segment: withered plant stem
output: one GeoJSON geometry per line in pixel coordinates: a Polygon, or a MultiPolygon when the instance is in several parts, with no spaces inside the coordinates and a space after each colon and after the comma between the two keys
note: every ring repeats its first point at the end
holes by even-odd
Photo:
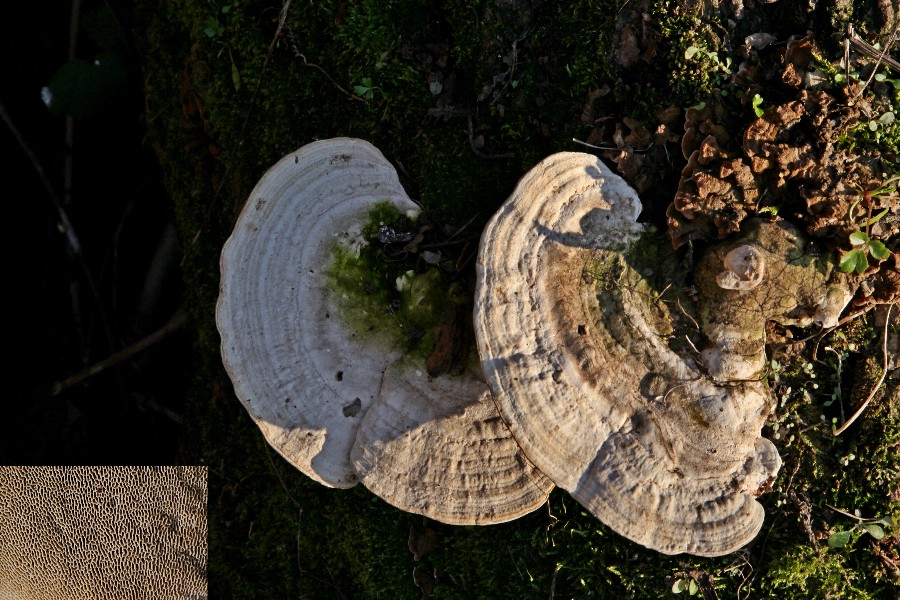
{"type": "Polygon", "coordinates": [[[889,305],[886,316],[885,321],[883,345],[883,368],[881,377],[866,399],[857,410],[841,427],[834,431],[833,435],[838,436],[854,423],[855,421],[867,407],[883,383],[887,373],[888,361],[887,345],[888,333],[890,322],[890,316],[896,301],[889,305]]]}

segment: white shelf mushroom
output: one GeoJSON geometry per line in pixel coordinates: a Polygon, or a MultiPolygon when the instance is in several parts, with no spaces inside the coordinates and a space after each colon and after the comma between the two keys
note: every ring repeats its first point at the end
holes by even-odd
{"type": "MultiPolygon", "coordinates": [[[[366,299],[349,297],[341,268],[352,269],[368,241],[361,234],[373,210],[386,200],[401,213],[415,215],[419,210],[402,189],[394,169],[378,150],[363,140],[339,138],[312,143],[285,157],[267,172],[252,193],[221,255],[222,280],[217,315],[224,363],[239,398],[271,446],[306,475],[331,487],[352,487],[360,478],[369,489],[399,508],[449,523],[484,524],[510,520],[533,510],[545,502],[554,484],[528,462],[503,424],[477,372],[429,377],[425,359],[405,355],[397,321],[388,314],[365,313],[366,299]]],[[[414,309],[435,319],[445,307],[432,305],[439,274],[432,270],[429,275],[406,272],[386,283],[407,296],[414,309]]]]}
{"type": "Polygon", "coordinates": [[[447,524],[466,525],[499,523],[515,519],[540,507],[547,499],[554,484],[526,459],[500,418],[487,386],[474,371],[457,376],[429,377],[419,364],[399,360],[386,371],[379,399],[364,417],[351,456],[362,483],[373,492],[403,510],[425,515],[447,524]]]}
{"type": "Polygon", "coordinates": [[[340,138],[311,143],[290,154],[271,167],[254,188],[221,254],[221,281],[216,316],[224,365],[232,380],[237,395],[272,447],[307,476],[330,487],[351,487],[358,481],[349,457],[361,419],[377,396],[384,370],[402,354],[388,341],[363,337],[340,317],[342,299],[331,293],[328,269],[338,244],[348,253],[358,250],[362,228],[373,205],[386,200],[402,212],[418,213],[418,207],[407,197],[392,166],[375,147],[361,140],[340,138]]]}
{"type": "Polygon", "coordinates": [[[594,156],[580,153],[562,153],[548,157],[528,172],[483,232],[477,265],[475,328],[483,369],[503,417],[524,452],[546,475],[617,532],[641,544],[667,554],[722,555],[751,542],[763,523],[763,508],[754,498],[776,475],[782,461],[773,445],[759,434],[772,405],[764,381],[745,381],[719,385],[706,375],[688,348],[676,353],[684,335],[672,329],[683,301],[671,248],[654,242],[635,221],[642,208],[636,193],[594,156]]]}

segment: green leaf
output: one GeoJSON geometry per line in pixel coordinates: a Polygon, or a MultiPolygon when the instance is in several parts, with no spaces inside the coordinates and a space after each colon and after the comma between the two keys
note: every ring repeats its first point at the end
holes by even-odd
{"type": "Polygon", "coordinates": [[[671,591],[675,594],[679,594],[683,592],[687,587],[687,582],[682,579],[677,579],[674,583],[671,591]]]}
{"type": "Polygon", "coordinates": [[[879,123],[886,126],[892,124],[895,120],[895,115],[892,111],[888,111],[882,115],[878,118],[879,123]]]}
{"type": "Polygon", "coordinates": [[[700,51],[700,49],[696,46],[691,46],[686,49],[686,50],[684,54],[685,59],[686,59],[690,60],[696,53],[700,51]]]}
{"type": "Polygon", "coordinates": [[[886,208],[868,220],[865,225],[868,226],[874,224],[886,215],[889,209],[886,208]]]}
{"type": "Polygon", "coordinates": [[[861,249],[854,249],[844,253],[839,263],[839,268],[844,272],[855,272],[860,273],[864,272],[868,265],[866,254],[861,249]]]}
{"type": "Polygon", "coordinates": [[[752,100],[752,106],[755,113],[757,117],[761,117],[764,113],[764,111],[761,107],[763,102],[763,98],[759,94],[755,94],[752,100]]]}
{"type": "Polygon", "coordinates": [[[697,594],[699,590],[699,587],[695,580],[691,579],[689,586],[689,592],[692,596],[697,594]]]}
{"type": "Polygon", "coordinates": [[[879,540],[883,538],[885,534],[884,530],[878,525],[874,523],[861,524],[861,527],[873,537],[877,540],[879,540]]]}
{"type": "Polygon", "coordinates": [[[758,212],[762,214],[769,214],[773,216],[777,216],[778,212],[778,206],[768,206],[761,208],[758,212]]]}
{"type": "Polygon", "coordinates": [[[835,549],[839,549],[845,547],[850,542],[852,530],[841,531],[831,534],[828,539],[828,547],[835,549]]]}
{"type": "Polygon", "coordinates": [[[871,255],[876,259],[880,260],[884,260],[890,257],[891,253],[885,246],[883,243],[877,240],[871,240],[869,244],[869,250],[871,255]]]}
{"type": "Polygon", "coordinates": [[[849,237],[850,243],[853,245],[865,245],[869,240],[869,236],[865,233],[860,231],[856,231],[858,232],[851,233],[849,237]]]}

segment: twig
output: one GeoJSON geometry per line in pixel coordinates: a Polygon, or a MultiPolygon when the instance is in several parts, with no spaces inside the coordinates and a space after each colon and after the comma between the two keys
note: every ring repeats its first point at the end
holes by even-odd
{"type": "Polygon", "coordinates": [[[100,320],[103,325],[105,334],[111,347],[115,343],[99,291],[84,257],[79,238],[60,198],[50,181],[40,161],[14,123],[1,100],[0,102],[0,117],[10,131],[37,174],[58,215],[58,228],[65,237],[69,250],[77,263],[87,284],[92,298],[96,305],[100,320]]]}
{"type": "Polygon", "coordinates": [[[182,310],[178,310],[175,314],[164,326],[130,346],[87,368],[71,376],[60,382],[55,383],[51,389],[50,395],[55,396],[114,366],[120,364],[157,343],[173,332],[186,325],[188,321],[186,313],[182,310]]]}
{"type": "Polygon", "coordinates": [[[835,507],[827,503],[824,503],[826,507],[838,513],[843,515],[854,519],[858,521],[862,521],[866,520],[861,517],[843,510],[835,507]]]}
{"type": "Polygon", "coordinates": [[[841,427],[834,431],[833,436],[838,436],[846,430],[861,415],[882,385],[887,374],[888,360],[887,348],[888,332],[890,321],[890,316],[895,303],[890,303],[887,313],[884,330],[883,353],[883,370],[878,382],[872,390],[870,394],[857,410],[841,427]]]}
{"type": "MultiPolygon", "coordinates": [[[[879,65],[883,62],[896,69],[900,69],[900,64],[885,56],[893,44],[900,28],[895,28],[891,35],[886,42],[882,51],[877,57],[877,60],[869,77],[854,96],[854,102],[860,97],[865,89],[869,84],[876,73],[879,65]]],[[[853,33],[852,26],[848,26],[848,34],[851,36],[850,41],[857,49],[871,58],[875,58],[876,49],[860,38],[853,33]]]]}
{"type": "Polygon", "coordinates": [[[473,124],[471,115],[468,115],[468,137],[471,149],[478,157],[485,159],[499,159],[514,158],[516,153],[506,153],[489,155],[482,152],[476,147],[474,140],[473,124]]]}
{"type": "Polygon", "coordinates": [[[697,331],[699,331],[700,327],[696,321],[684,308],[680,302],[680,299],[676,298],[676,303],[679,308],[684,315],[691,321],[697,331]]]}
{"type": "Polygon", "coordinates": [[[562,564],[557,564],[554,570],[553,575],[551,581],[550,596],[550,600],[553,600],[555,596],[555,591],[557,576],[562,567],[562,564]]]}
{"type": "Polygon", "coordinates": [[[295,51],[296,57],[303,59],[304,66],[314,68],[318,70],[339,90],[352,99],[358,101],[365,102],[365,100],[359,96],[351,93],[344,88],[335,81],[323,68],[316,64],[309,62],[303,54],[295,51]]]}
{"type": "Polygon", "coordinates": [[[685,339],[695,352],[697,355],[701,354],[700,352],[691,340],[687,335],[684,335],[685,339]]]}
{"type": "MultiPolygon", "coordinates": [[[[592,148],[601,150],[610,151],[626,151],[626,148],[610,147],[598,146],[579,140],[575,138],[571,138],[573,142],[592,148]]],[[[636,153],[646,152],[652,148],[656,144],[652,143],[643,149],[632,149],[629,151],[636,153]]]]}
{"type": "Polygon", "coordinates": [[[786,345],[795,345],[795,344],[807,341],[813,337],[818,336],[811,355],[812,360],[816,361],[818,347],[824,336],[849,322],[865,314],[875,306],[873,303],[864,308],[841,319],[836,325],[825,330],[819,333],[786,345]]]}
{"type": "Polygon", "coordinates": [[[885,54],[891,47],[898,31],[896,28],[885,45],[885,49],[881,52],[856,34],[851,24],[848,24],[847,31],[845,38],[848,45],[853,45],[856,50],[868,57],[883,62],[895,70],[900,70],[900,63],[885,54]]]}

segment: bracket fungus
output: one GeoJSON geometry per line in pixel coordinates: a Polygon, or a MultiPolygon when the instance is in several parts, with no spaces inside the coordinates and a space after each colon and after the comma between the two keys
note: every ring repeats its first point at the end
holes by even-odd
{"type": "MultiPolygon", "coordinates": [[[[762,527],[763,507],[754,499],[775,478],[782,461],[772,443],[761,437],[761,428],[773,406],[764,380],[720,382],[707,374],[685,332],[699,326],[688,310],[697,313],[696,303],[685,292],[684,270],[662,236],[646,233],[636,221],[642,207],[635,191],[594,156],[577,152],[551,155],[526,174],[483,232],[477,263],[475,329],[482,366],[502,416],[527,457],[550,478],[614,530],[640,544],[668,554],[685,552],[708,556],[727,554],[750,542],[762,527]]],[[[722,271],[723,253],[714,264],[712,280],[722,271]]],[[[716,287],[710,294],[741,293],[716,287]]]]}
{"type": "MultiPolygon", "coordinates": [[[[363,234],[372,213],[387,205],[413,219],[420,210],[406,195],[392,166],[376,148],[361,139],[337,138],[308,144],[275,164],[254,188],[222,253],[220,294],[216,312],[223,360],[237,395],[268,441],[285,459],[314,480],[331,487],[351,487],[359,481],[394,506],[448,523],[491,523],[509,520],[538,508],[554,485],[527,461],[499,418],[479,373],[437,374],[437,367],[407,353],[393,309],[389,303],[372,308],[377,284],[355,281],[373,270],[358,261],[369,242],[363,234]],[[361,288],[363,297],[354,297],[351,289],[361,288]]],[[[440,277],[407,273],[386,283],[409,295],[413,309],[434,320],[442,307],[430,306],[428,286],[440,286],[440,277]]],[[[403,236],[381,227],[378,238],[390,243],[403,236]]]]}

